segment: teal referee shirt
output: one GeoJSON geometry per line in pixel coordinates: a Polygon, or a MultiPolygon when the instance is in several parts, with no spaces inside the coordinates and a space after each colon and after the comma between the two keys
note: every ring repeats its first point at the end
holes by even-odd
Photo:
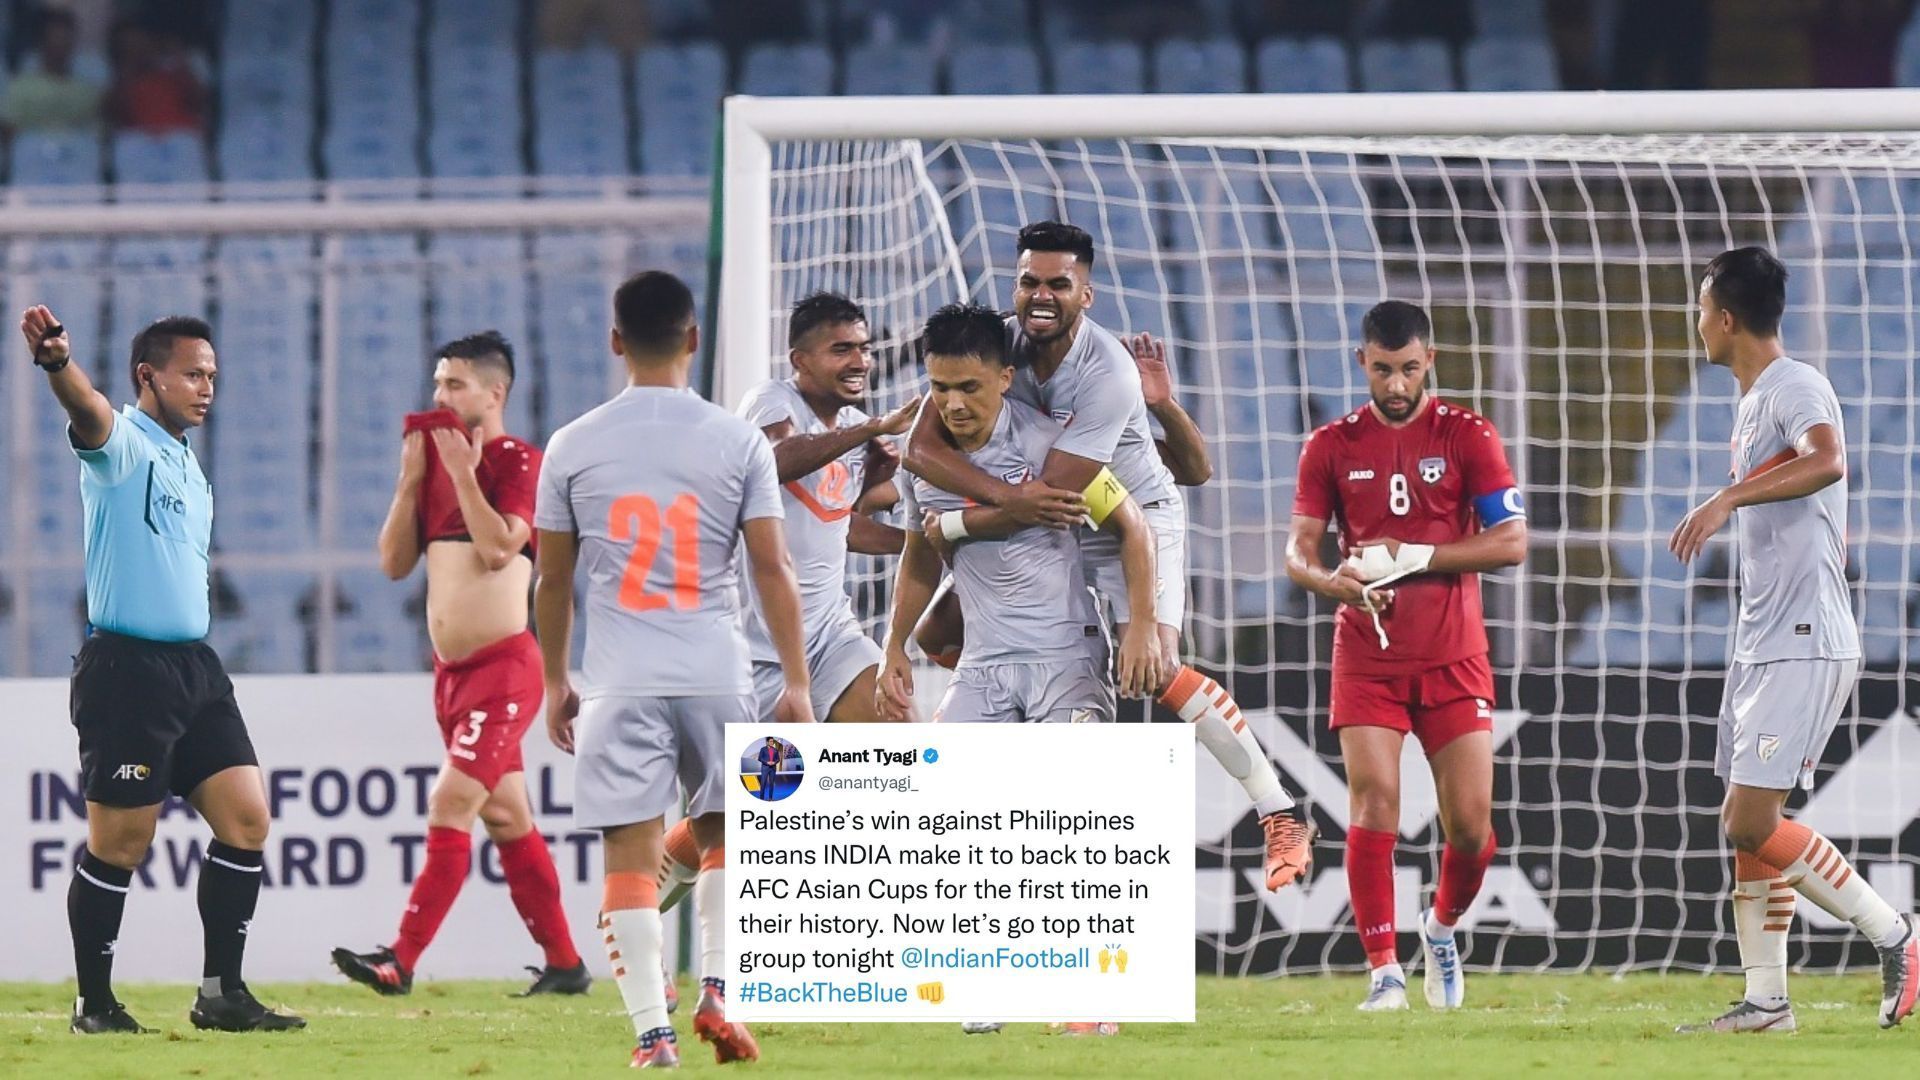
{"type": "Polygon", "coordinates": [[[168,643],[205,638],[209,627],[209,551],[212,520],[212,490],[186,438],[175,438],[135,405],[127,404],[116,417],[105,444],[93,451],[72,447],[81,462],[81,495],[85,519],[86,592],[89,622],[93,627],[128,636],[168,643]]]}

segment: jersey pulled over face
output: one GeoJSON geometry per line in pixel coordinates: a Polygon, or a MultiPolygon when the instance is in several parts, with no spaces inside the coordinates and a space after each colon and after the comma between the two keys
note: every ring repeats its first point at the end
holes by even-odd
{"type": "MultiPolygon", "coordinates": [[[[1460,540],[1480,531],[1473,500],[1514,487],[1514,479],[1497,432],[1489,421],[1460,407],[1433,399],[1419,415],[1402,427],[1389,426],[1367,406],[1313,432],[1302,451],[1293,514],[1327,521],[1338,529],[1341,557],[1358,547],[1390,540],[1437,545],[1460,540]]],[[[1381,617],[1391,645],[1382,651],[1368,613],[1342,604],[1337,617],[1333,664],[1342,672],[1363,675],[1407,675],[1488,652],[1478,574],[1427,574],[1403,580],[1391,586],[1396,599],[1381,617]]]]}
{"type": "Polygon", "coordinates": [[[1026,359],[1034,349],[1016,320],[1008,319],[1009,353],[1018,363],[1008,396],[1042,412],[1066,428],[1055,445],[1064,452],[1105,464],[1143,507],[1174,497],[1174,482],[1155,445],[1136,364],[1124,344],[1083,314],[1079,319],[1073,342],[1057,370],[1042,383],[1026,359]]]}
{"type": "Polygon", "coordinates": [[[534,524],[542,530],[577,533],[585,587],[584,697],[607,695],[658,697],[745,694],[751,689],[747,648],[740,625],[735,553],[744,522],[783,516],[771,447],[759,429],[686,391],[634,386],[564,427],[551,438],[541,476],[534,524]]]}
{"type": "MultiPolygon", "coordinates": [[[[866,447],[863,443],[806,476],[781,484],[786,536],[798,581],[806,639],[812,641],[815,630],[851,617],[851,605],[845,589],[850,519],[865,483],[866,447]]],[[[808,404],[792,378],[768,381],[749,393],[738,409],[739,416],[760,429],[787,421],[796,435],[816,435],[865,422],[868,414],[850,404],[842,406],[829,427],[808,404]]],[[[755,661],[774,662],[778,657],[767,632],[756,592],[748,588],[747,632],[755,661]]]]}
{"type": "MultiPolygon", "coordinates": [[[[504,516],[516,516],[531,524],[542,457],[541,452],[526,441],[504,434],[484,444],[480,462],[475,471],[478,484],[489,505],[504,516]]],[[[471,539],[451,478],[439,459],[437,449],[429,434],[425,443],[427,467],[415,508],[421,544],[435,541],[471,539]]],[[[532,558],[535,543],[530,539],[525,553],[532,558]]]]}
{"type": "MultiPolygon", "coordinates": [[[[954,545],[952,575],[967,625],[959,668],[1054,659],[1064,650],[1079,651],[1094,621],[1084,582],[1078,542],[1073,531],[1028,527],[1002,540],[968,539],[954,545]]],[[[1060,425],[1010,397],[1005,399],[987,443],[967,455],[974,465],[1008,483],[1017,484],[1037,476],[1061,429],[1060,425]]],[[[917,523],[924,509],[939,512],[963,509],[970,503],[915,476],[905,485],[905,520],[917,523]]]]}
{"type": "MultiPolygon", "coordinates": [[[[1744,663],[1762,663],[1786,659],[1852,659],[1862,655],[1845,579],[1847,494],[1844,480],[1803,498],[1738,508],[1734,515],[1740,589],[1739,615],[1735,635],[1734,660],[1744,663]]],[[[1733,449],[1733,480],[1744,480],[1795,458],[1798,441],[1817,424],[1830,425],[1843,446],[1845,435],[1839,403],[1830,383],[1817,369],[1785,356],[1770,362],[1738,404],[1733,449]]]]}

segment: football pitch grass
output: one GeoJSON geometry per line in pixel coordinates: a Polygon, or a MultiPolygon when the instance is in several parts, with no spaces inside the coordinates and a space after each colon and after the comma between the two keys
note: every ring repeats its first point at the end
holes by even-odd
{"type": "MultiPolygon", "coordinates": [[[[997,1035],[964,1036],[955,1023],[882,1025],[756,1024],[763,1052],[759,1064],[728,1067],[751,1075],[841,1077],[1204,1077],[1210,1080],[1331,1076],[1506,1077],[1510,1076],[1741,1077],[1797,1075],[1864,1079],[1920,1076],[1920,1020],[1888,1032],[1876,1027],[1877,976],[1794,976],[1799,1033],[1791,1036],[1678,1036],[1673,1026],[1714,1015],[1740,994],[1737,977],[1639,974],[1627,976],[1472,975],[1467,1009],[1445,1016],[1418,1004],[1408,1013],[1363,1016],[1352,1008],[1365,988],[1360,976],[1198,980],[1196,1024],[1130,1024],[1115,1038],[1062,1038],[1035,1024],[1012,1025],[997,1035]]],[[[300,1033],[234,1035],[197,1032],[184,1017],[193,992],[187,985],[122,987],[129,1009],[158,1035],[82,1038],[65,1030],[71,990],[54,985],[0,983],[0,1077],[344,1076],[409,1077],[612,1075],[627,1064],[631,1034],[611,980],[601,980],[586,998],[510,999],[520,983],[422,982],[408,998],[382,998],[356,986],[320,983],[259,985],[261,999],[302,1012],[311,1026],[300,1033]]],[[[683,1009],[675,1015],[686,1070],[714,1070],[711,1051],[691,1035],[691,996],[683,985],[683,1009]]]]}

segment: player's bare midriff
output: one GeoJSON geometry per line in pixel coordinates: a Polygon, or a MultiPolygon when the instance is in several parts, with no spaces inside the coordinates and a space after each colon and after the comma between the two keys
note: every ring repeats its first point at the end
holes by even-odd
{"type": "Polygon", "coordinates": [[[528,599],[532,569],[531,560],[517,554],[501,570],[487,571],[471,541],[450,539],[431,542],[425,551],[428,585],[426,608],[429,637],[437,655],[445,662],[459,661],[490,644],[523,632],[528,624],[528,599]]]}

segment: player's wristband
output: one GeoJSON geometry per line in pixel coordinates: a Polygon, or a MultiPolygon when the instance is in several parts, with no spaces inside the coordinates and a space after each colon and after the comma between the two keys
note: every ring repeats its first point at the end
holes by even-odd
{"type": "Polygon", "coordinates": [[[967,538],[968,534],[964,521],[964,510],[950,510],[940,514],[938,521],[941,534],[947,541],[952,542],[967,538]]]}
{"type": "Polygon", "coordinates": [[[1097,529],[1128,496],[1128,492],[1107,467],[1103,467],[1082,493],[1087,505],[1087,517],[1093,528],[1097,529]]]}

